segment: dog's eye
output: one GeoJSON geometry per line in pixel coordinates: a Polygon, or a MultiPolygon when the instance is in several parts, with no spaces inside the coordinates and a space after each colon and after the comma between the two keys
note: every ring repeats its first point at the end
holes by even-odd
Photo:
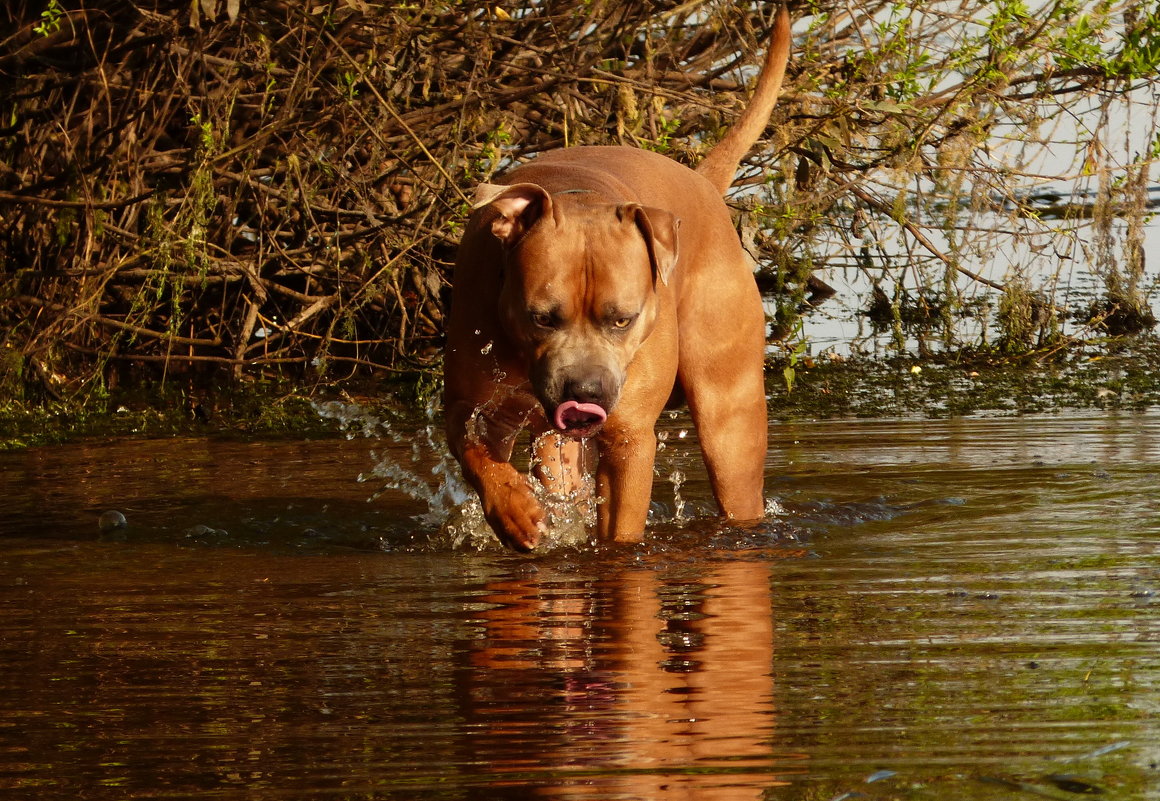
{"type": "Polygon", "coordinates": [[[613,320],[612,323],[613,328],[620,330],[624,330],[630,327],[635,320],[635,316],[624,316],[613,320]]]}
{"type": "Polygon", "coordinates": [[[552,328],[556,327],[553,315],[541,312],[534,312],[531,316],[533,323],[537,326],[543,328],[552,328]]]}

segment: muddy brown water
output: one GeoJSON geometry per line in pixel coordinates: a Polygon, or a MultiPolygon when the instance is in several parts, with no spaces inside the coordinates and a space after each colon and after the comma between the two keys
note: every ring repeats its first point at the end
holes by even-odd
{"type": "Polygon", "coordinates": [[[1160,798],[1160,414],[1099,414],[1040,417],[774,423],[768,467],[772,520],[755,531],[721,529],[696,515],[708,502],[706,483],[680,419],[667,422],[655,522],[644,544],[620,547],[575,544],[530,557],[453,547],[431,518],[423,489],[366,500],[385,479],[355,480],[385,462],[427,477],[435,454],[416,447],[423,435],[300,442],[110,441],[0,453],[0,796],[15,799],[237,798],[242,799],[879,799],[1160,798]],[[97,525],[109,509],[124,513],[127,526],[97,525]]]}

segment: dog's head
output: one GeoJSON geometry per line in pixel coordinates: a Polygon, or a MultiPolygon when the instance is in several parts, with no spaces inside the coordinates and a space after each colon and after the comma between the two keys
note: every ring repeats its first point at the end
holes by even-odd
{"type": "Polygon", "coordinates": [[[552,195],[537,184],[522,183],[509,186],[482,185],[476,192],[476,207],[491,209],[491,230],[505,250],[500,314],[506,332],[526,357],[533,386],[548,419],[560,432],[579,437],[591,436],[599,430],[619,400],[629,365],[657,322],[657,285],[667,283],[677,259],[677,220],[670,212],[633,203],[604,203],[594,193],[572,192],[552,195]]]}

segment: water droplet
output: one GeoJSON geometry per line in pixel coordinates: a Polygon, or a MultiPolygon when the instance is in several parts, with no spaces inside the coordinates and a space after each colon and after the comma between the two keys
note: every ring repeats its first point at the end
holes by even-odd
{"type": "Polygon", "coordinates": [[[481,354],[486,355],[492,350],[493,346],[493,342],[489,342],[481,348],[481,354]]]}
{"type": "Polygon", "coordinates": [[[784,516],[788,514],[786,510],[778,500],[771,498],[766,500],[764,511],[765,515],[771,517],[777,517],[784,516]]]}
{"type": "Polygon", "coordinates": [[[685,509],[686,505],[684,500],[680,493],[680,489],[686,478],[685,474],[679,469],[674,469],[669,475],[668,480],[672,483],[674,492],[674,522],[681,523],[685,518],[685,509]]]}
{"type": "Polygon", "coordinates": [[[108,532],[127,527],[127,520],[122,512],[115,510],[110,510],[101,514],[98,521],[98,526],[101,532],[108,532]]]}

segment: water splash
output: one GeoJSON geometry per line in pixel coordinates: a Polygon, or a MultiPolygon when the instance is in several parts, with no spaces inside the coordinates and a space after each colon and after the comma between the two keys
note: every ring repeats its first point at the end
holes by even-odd
{"type": "Polygon", "coordinates": [[[673,487],[674,503],[674,507],[673,522],[679,525],[685,520],[685,502],[681,495],[680,490],[682,485],[686,480],[685,473],[679,469],[673,469],[667,478],[673,487]]]}
{"type": "MultiPolygon", "coordinates": [[[[358,476],[358,481],[375,487],[367,499],[371,503],[387,492],[399,492],[427,507],[412,519],[422,527],[413,544],[421,549],[485,551],[500,551],[504,548],[485,519],[478,496],[464,480],[446,442],[439,405],[432,400],[423,410],[421,420],[390,412],[376,413],[354,402],[330,401],[312,404],[319,417],[336,422],[349,440],[362,437],[400,447],[371,452],[374,467],[358,476]]],[[[708,499],[685,498],[685,491],[697,455],[695,445],[685,440],[690,431],[684,427],[658,430],[658,476],[664,476],[673,491],[671,503],[653,502],[647,525],[683,528],[698,521],[716,518],[716,509],[708,499]]],[[[528,482],[547,515],[548,531],[536,551],[591,545],[597,503],[591,474],[581,489],[565,496],[549,490],[531,474],[528,482]]],[[[784,519],[791,514],[775,499],[767,499],[765,509],[767,519],[784,519]]],[[[669,412],[669,421],[678,420],[679,412],[669,412]]]]}
{"type": "MultiPolygon", "coordinates": [[[[583,497],[572,497],[551,493],[533,477],[528,478],[533,492],[544,508],[548,518],[548,531],[537,547],[538,553],[555,549],[593,544],[589,531],[595,522],[594,503],[583,497]]],[[[485,520],[478,497],[473,496],[454,509],[441,526],[437,538],[432,539],[439,546],[457,550],[494,551],[503,550],[503,546],[485,520]]]]}
{"type": "Polygon", "coordinates": [[[426,526],[439,526],[451,512],[475,496],[462,479],[457,465],[448,448],[438,418],[438,405],[433,401],[428,403],[424,411],[424,422],[417,429],[413,421],[403,421],[397,415],[386,419],[355,403],[339,401],[315,402],[312,407],[322,418],[336,421],[349,440],[360,436],[399,445],[408,443],[410,465],[390,453],[372,451],[375,467],[357,477],[360,484],[378,480],[379,486],[367,500],[372,502],[388,491],[398,491],[427,506],[427,511],[415,519],[426,526]]]}
{"type": "Polygon", "coordinates": [[[776,498],[767,498],[765,502],[764,511],[766,518],[785,518],[790,516],[789,512],[776,498]]]}
{"type": "MultiPolygon", "coordinates": [[[[360,437],[408,447],[386,451],[371,451],[374,467],[358,476],[359,483],[373,483],[378,486],[367,499],[371,503],[387,492],[399,492],[426,506],[426,511],[414,518],[428,534],[426,544],[433,549],[472,550],[500,550],[504,548],[486,521],[477,495],[463,479],[458,465],[446,443],[438,404],[432,400],[426,405],[421,425],[397,415],[381,416],[353,402],[328,401],[314,403],[313,408],[322,418],[335,421],[350,440],[360,437]]],[[[532,476],[529,481],[535,494],[547,511],[549,531],[539,550],[580,544],[589,541],[587,530],[595,520],[592,488],[587,486],[573,497],[553,494],[532,476]]]]}

